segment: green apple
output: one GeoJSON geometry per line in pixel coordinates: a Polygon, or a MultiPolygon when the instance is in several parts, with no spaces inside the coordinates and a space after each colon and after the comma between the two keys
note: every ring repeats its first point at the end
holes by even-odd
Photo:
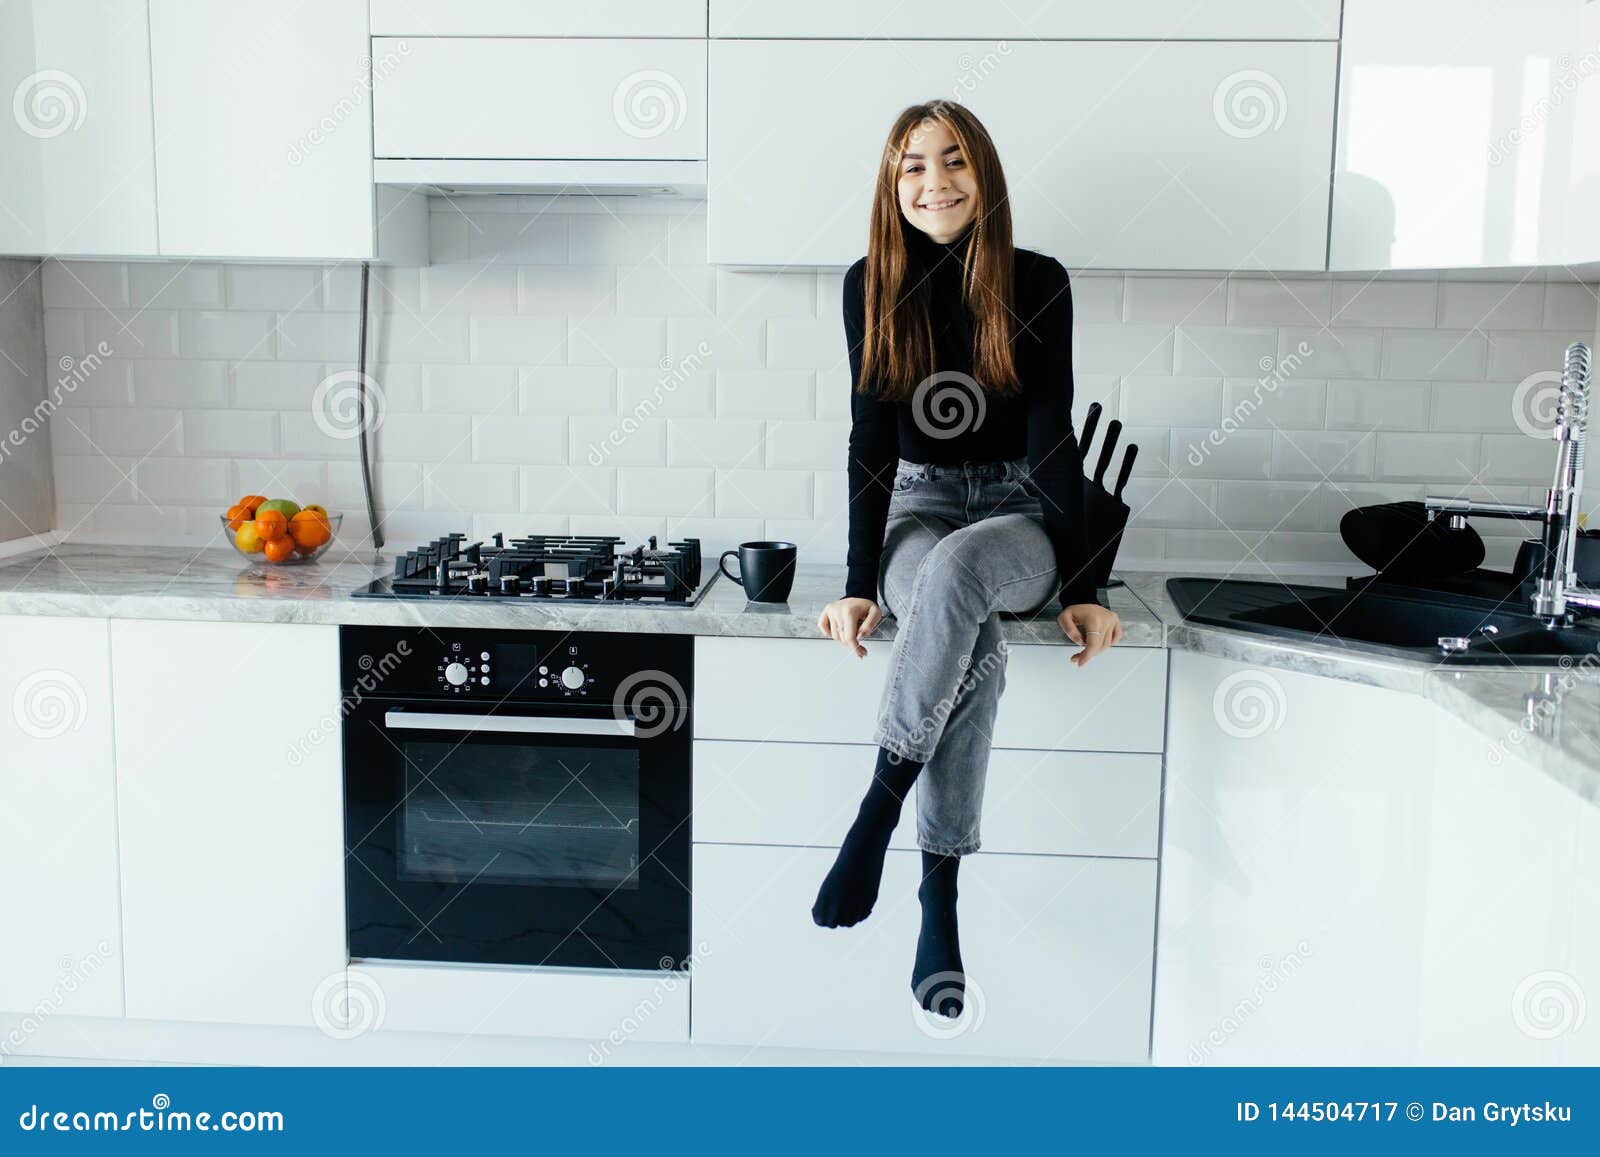
{"type": "Polygon", "coordinates": [[[287,519],[291,519],[302,510],[297,503],[288,499],[272,499],[262,503],[257,509],[255,516],[259,517],[261,513],[268,511],[280,511],[287,519]]]}

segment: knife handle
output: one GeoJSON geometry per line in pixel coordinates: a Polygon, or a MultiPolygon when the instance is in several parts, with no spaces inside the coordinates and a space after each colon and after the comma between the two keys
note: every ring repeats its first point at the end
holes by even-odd
{"type": "Polygon", "coordinates": [[[1079,441],[1080,456],[1086,460],[1103,407],[1101,403],[1097,401],[1089,405],[1086,415],[1084,425],[1079,441]]]}
{"type": "Polygon", "coordinates": [[[1108,425],[1094,476],[1094,482],[1103,487],[1103,480],[1119,436],[1122,424],[1119,419],[1112,419],[1108,425]]]}

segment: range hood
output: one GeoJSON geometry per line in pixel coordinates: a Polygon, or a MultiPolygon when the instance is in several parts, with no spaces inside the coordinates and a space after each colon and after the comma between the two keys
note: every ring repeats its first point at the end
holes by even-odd
{"type": "Polygon", "coordinates": [[[648,160],[509,160],[430,158],[381,158],[374,161],[375,184],[443,195],[492,194],[517,194],[705,198],[706,189],[706,163],[702,161],[648,160]]]}

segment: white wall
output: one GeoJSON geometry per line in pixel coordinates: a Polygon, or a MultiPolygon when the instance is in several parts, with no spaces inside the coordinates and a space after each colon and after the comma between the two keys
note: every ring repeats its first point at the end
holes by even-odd
{"type": "MultiPolygon", "coordinates": [[[[387,404],[375,440],[391,545],[457,529],[699,534],[717,544],[761,536],[794,537],[814,562],[843,557],[848,388],[837,273],[736,274],[704,264],[704,205],[499,197],[432,202],[433,266],[381,270],[378,371],[387,404]]],[[[1189,565],[1260,560],[1277,567],[1351,561],[1336,532],[1348,507],[1450,489],[1507,500],[1541,499],[1553,462],[1549,442],[1520,433],[1513,408],[1521,381],[1559,366],[1565,344],[1597,331],[1596,287],[1568,282],[1296,279],[1084,274],[1075,279],[1077,416],[1098,399],[1142,448],[1129,493],[1135,516],[1121,558],[1189,565]]],[[[319,381],[354,364],[355,268],[165,263],[49,263],[43,274],[49,361],[109,344],[105,366],[68,398],[54,441],[61,528],[83,538],[205,541],[226,504],[247,490],[323,500],[361,521],[354,440],[328,435],[343,419],[312,413],[319,381]]],[[[1510,565],[1518,528],[1486,523],[1491,565],[1510,565]]]]}
{"type": "Polygon", "coordinates": [[[39,408],[57,394],[53,388],[56,373],[47,373],[38,262],[30,260],[0,260],[0,541],[7,541],[45,532],[53,527],[54,507],[50,424],[46,412],[39,408]]]}

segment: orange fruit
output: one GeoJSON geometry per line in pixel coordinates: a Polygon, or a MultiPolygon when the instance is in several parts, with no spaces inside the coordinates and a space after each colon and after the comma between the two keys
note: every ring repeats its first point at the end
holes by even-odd
{"type": "Polygon", "coordinates": [[[314,512],[319,514],[326,518],[328,513],[324,507],[319,504],[312,503],[302,506],[302,512],[314,512]]]}
{"type": "Polygon", "coordinates": [[[263,549],[264,541],[257,532],[254,521],[246,521],[239,527],[234,537],[234,545],[242,552],[248,554],[260,553],[263,549]]]}
{"type": "Polygon", "coordinates": [[[255,527],[262,539],[269,541],[287,534],[288,519],[281,511],[264,511],[255,520],[255,527]]]}
{"type": "Polygon", "coordinates": [[[298,547],[308,550],[313,549],[327,542],[331,536],[331,530],[326,519],[313,511],[304,510],[289,519],[289,532],[298,547]]]}
{"type": "Polygon", "coordinates": [[[263,549],[266,559],[273,563],[281,563],[290,557],[294,550],[294,541],[287,533],[267,540],[264,544],[263,549]]]}
{"type": "Polygon", "coordinates": [[[242,497],[237,505],[248,508],[250,517],[254,517],[256,510],[267,499],[262,495],[253,494],[242,497]]]}
{"type": "Polygon", "coordinates": [[[226,515],[228,520],[227,525],[230,530],[238,532],[244,521],[253,517],[253,512],[247,507],[241,503],[230,507],[226,515]]]}

